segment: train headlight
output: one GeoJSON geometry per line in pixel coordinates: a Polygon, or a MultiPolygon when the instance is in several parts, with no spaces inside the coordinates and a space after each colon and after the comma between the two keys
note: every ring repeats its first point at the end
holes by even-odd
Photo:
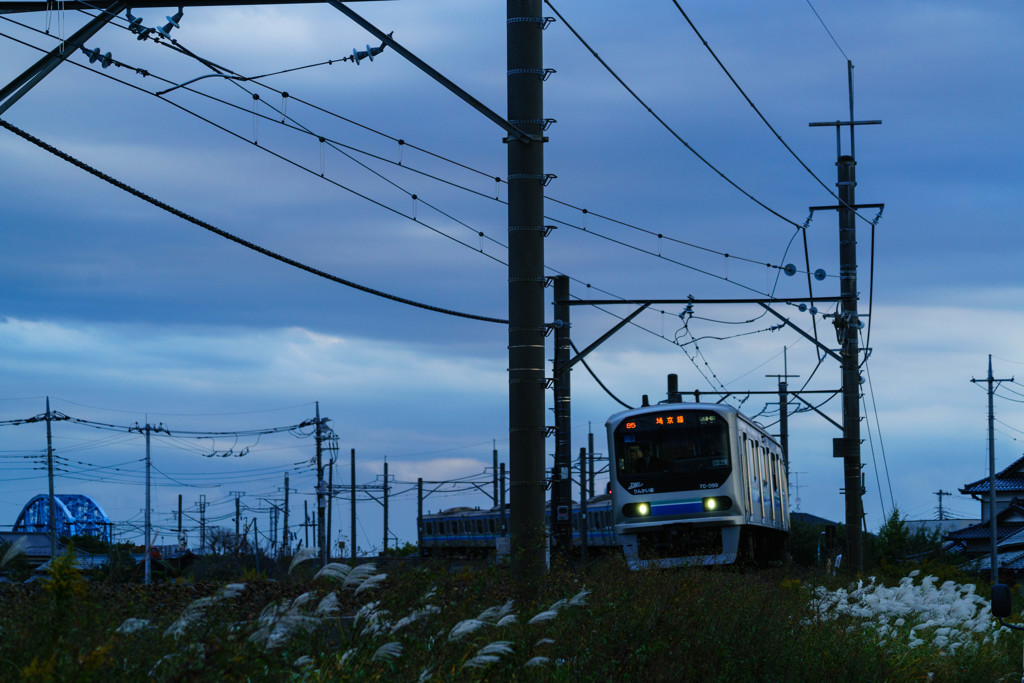
{"type": "Polygon", "coordinates": [[[622,511],[624,516],[629,517],[640,517],[649,516],[651,513],[651,508],[650,503],[642,502],[640,503],[631,503],[623,506],[622,511]]]}
{"type": "Polygon", "coordinates": [[[716,497],[708,497],[703,499],[703,507],[704,511],[711,512],[723,511],[732,507],[732,502],[730,498],[725,496],[718,496],[716,497]]]}

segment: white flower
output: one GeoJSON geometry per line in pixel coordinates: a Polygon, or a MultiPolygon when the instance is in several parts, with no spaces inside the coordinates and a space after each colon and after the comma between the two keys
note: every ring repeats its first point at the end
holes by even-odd
{"type": "Polygon", "coordinates": [[[542,665],[550,661],[550,659],[546,657],[540,656],[536,656],[527,661],[524,665],[524,668],[529,667],[533,667],[542,665]]]}
{"type": "Polygon", "coordinates": [[[495,641],[485,646],[478,651],[477,655],[489,655],[494,654],[498,655],[507,654],[513,654],[512,641],[495,641]]]}
{"type": "Polygon", "coordinates": [[[533,624],[542,622],[554,619],[557,615],[557,610],[548,610],[539,613],[529,620],[528,624],[533,624]]]}
{"type": "Polygon", "coordinates": [[[347,576],[342,587],[349,589],[355,589],[365,580],[376,572],[376,566],[372,563],[365,563],[357,566],[348,572],[347,576]]]}
{"type": "Polygon", "coordinates": [[[517,616],[514,614],[508,614],[497,621],[496,626],[502,627],[510,625],[517,623],[517,616]]]}
{"type": "Polygon", "coordinates": [[[115,632],[125,634],[133,633],[151,627],[151,621],[147,619],[132,618],[128,618],[117,628],[115,632]]]}
{"type": "Polygon", "coordinates": [[[315,558],[319,553],[319,548],[312,546],[308,546],[299,550],[294,557],[289,567],[288,572],[290,574],[296,566],[304,562],[315,558]]]}
{"type": "Polygon", "coordinates": [[[242,593],[246,587],[246,583],[232,583],[224,586],[218,593],[218,599],[228,599],[236,597],[242,593]]]}
{"type": "Polygon", "coordinates": [[[354,594],[358,596],[361,592],[373,589],[377,587],[385,580],[386,580],[388,575],[385,573],[381,573],[369,577],[362,581],[355,590],[354,594]]]}
{"type": "Polygon", "coordinates": [[[300,668],[314,663],[314,659],[309,655],[305,655],[300,657],[293,662],[293,667],[300,668]]]}
{"type": "Polygon", "coordinates": [[[581,606],[586,605],[586,597],[592,592],[588,590],[583,589],[572,598],[566,603],[571,606],[581,606]]]}
{"type": "Polygon", "coordinates": [[[535,643],[535,647],[538,647],[544,645],[554,644],[556,642],[552,639],[548,638],[542,638],[535,643]]]}
{"type": "Polygon", "coordinates": [[[476,619],[489,623],[494,623],[511,613],[513,606],[513,601],[510,600],[500,606],[496,606],[485,609],[476,619]]]}
{"type": "Polygon", "coordinates": [[[338,581],[342,581],[347,577],[351,570],[351,566],[340,563],[328,563],[314,575],[313,580],[324,578],[338,581]]]}
{"type": "Polygon", "coordinates": [[[390,642],[380,646],[371,658],[372,661],[380,661],[398,657],[401,655],[403,647],[401,643],[397,642],[390,642]]]}
{"type": "Polygon", "coordinates": [[[339,607],[337,595],[333,592],[326,595],[320,602],[314,612],[314,614],[321,616],[327,616],[335,613],[339,611],[339,607]]]}
{"type": "Polygon", "coordinates": [[[476,630],[485,625],[487,623],[476,619],[468,619],[458,622],[450,632],[448,638],[449,641],[459,640],[463,636],[476,630]]]}
{"type": "Polygon", "coordinates": [[[499,661],[500,661],[500,657],[495,655],[477,655],[466,662],[463,666],[463,668],[483,668],[499,661]]]}

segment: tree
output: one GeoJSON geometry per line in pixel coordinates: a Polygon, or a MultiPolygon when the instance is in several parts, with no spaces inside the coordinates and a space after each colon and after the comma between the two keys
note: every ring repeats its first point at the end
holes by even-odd
{"type": "Polygon", "coordinates": [[[892,563],[904,562],[911,553],[911,534],[905,522],[900,516],[898,508],[894,508],[891,514],[884,524],[880,527],[876,539],[876,557],[881,561],[892,563]]]}

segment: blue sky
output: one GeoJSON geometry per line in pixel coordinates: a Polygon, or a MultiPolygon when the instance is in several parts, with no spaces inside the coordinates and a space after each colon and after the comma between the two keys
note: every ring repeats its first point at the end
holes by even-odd
{"type": "MultiPolygon", "coordinates": [[[[743,298],[758,292],[804,296],[807,276],[788,278],[765,264],[804,267],[803,241],[790,221],[803,225],[811,207],[835,203],[822,186],[835,184],[835,134],[807,123],[849,118],[846,58],[855,63],[855,117],[885,122],[857,129],[858,203],[885,203],[872,248],[870,225],[858,224],[861,312],[873,293],[864,454],[868,528],[876,529],[894,502],[911,518],[934,517],[937,495],[984,476],[987,460],[986,395],[977,384],[992,353],[997,378],[1024,377],[1018,213],[1012,205],[1021,185],[1022,68],[1017,51],[1024,13],[1015,2],[814,3],[833,40],[806,1],[680,3],[732,75],[814,177],[778,142],[717,65],[671,1],[633,6],[561,0],[553,6],[660,118],[723,174],[787,220],[781,220],[741,194],[685,148],[610,76],[560,21],[545,31],[545,113],[549,118],[547,214],[557,227],[545,241],[548,272],[569,274],[580,298],[743,298]]],[[[415,309],[340,286],[255,254],[141,201],[3,130],[0,134],[0,420],[42,414],[47,394],[62,413],[107,423],[162,422],[172,429],[226,431],[294,424],[311,417],[315,400],[337,430],[347,484],[349,449],[358,451],[357,483],[371,483],[387,461],[398,482],[480,475],[490,466],[492,443],[507,464],[507,338],[502,326],[415,309]]],[[[506,317],[505,187],[493,179],[507,174],[502,131],[391,51],[357,65],[339,59],[375,40],[329,6],[188,9],[172,35],[195,54],[248,77],[291,70],[245,83],[210,77],[157,98],[152,93],[212,72],[200,62],[110,25],[89,42],[125,65],[103,70],[79,54],[63,65],[4,114],[3,119],[137,189],[229,232],[340,277],[435,306],[497,318],[506,317]]],[[[587,359],[604,384],[627,403],[663,396],[666,373],[678,373],[682,389],[772,390],[785,367],[811,390],[839,388],[838,365],[818,362],[810,344],[754,307],[699,305],[685,330],[677,306],[646,312],[587,359]]],[[[495,111],[505,112],[504,3],[403,1],[353,4],[357,11],[495,111]]],[[[177,442],[154,441],[154,464],[177,480],[155,476],[154,518],[166,533],[180,493],[193,511],[201,494],[223,515],[239,490],[264,529],[266,500],[281,498],[283,472],[293,468],[294,514],[312,491],[312,442],[285,435],[254,442],[245,458],[209,459],[177,442]]],[[[88,472],[57,478],[57,492],[89,492],[116,521],[142,518],[141,440],[63,424],[55,425],[55,446],[88,472]],[[135,460],[121,479],[100,468],[135,460]]],[[[830,456],[837,429],[812,412],[790,418],[793,497],[804,511],[842,520],[842,466],[830,456]]],[[[0,429],[0,523],[9,524],[46,482],[34,459],[46,444],[39,424],[0,429]]],[[[87,20],[80,12],[0,18],[0,82],[8,82],[41,54],[14,39],[48,49],[87,20]]],[[[592,428],[604,453],[603,422],[620,407],[580,368],[573,375],[573,453],[592,428]]],[[[1021,455],[1024,385],[1005,384],[996,397],[997,468],[1021,455]]],[[[814,293],[838,293],[836,214],[817,211],[806,228],[809,263],[829,274],[814,293]]],[[[615,323],[607,311],[575,307],[572,337],[581,348],[615,323]]],[[[393,500],[392,533],[414,540],[415,496],[406,492],[393,500]]],[[[380,507],[370,501],[361,508],[361,547],[380,546],[380,507]]],[[[436,495],[426,508],[489,504],[482,494],[436,495]]],[[[770,427],[778,409],[753,395],[742,408],[770,427]]],[[[943,506],[961,516],[977,515],[977,503],[954,495],[943,506]]],[[[164,24],[172,9],[136,11],[148,25],[164,24]]],[[[811,330],[811,315],[782,306],[793,321],[811,330]]],[[[820,339],[834,346],[829,320],[818,319],[820,339]]],[[[342,537],[348,536],[347,507],[338,506],[342,537]]],[[[838,399],[821,408],[838,421],[838,399]]]]}

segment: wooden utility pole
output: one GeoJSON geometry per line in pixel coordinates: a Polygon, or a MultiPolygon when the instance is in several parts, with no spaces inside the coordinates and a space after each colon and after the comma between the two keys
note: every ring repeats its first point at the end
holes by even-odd
{"type": "MultiPolygon", "coordinates": [[[[1013,381],[1012,377],[1008,379],[994,379],[992,369],[992,358],[989,354],[988,361],[988,375],[986,380],[981,380],[987,382],[988,405],[988,446],[989,468],[989,511],[990,533],[990,579],[993,584],[998,583],[997,515],[996,485],[995,474],[994,417],[994,393],[996,384],[1005,381],[1013,381]]],[[[971,383],[976,383],[980,381],[972,378],[971,383]]]]}
{"type": "Polygon", "coordinates": [[[57,539],[55,495],[54,488],[54,472],[52,438],[52,429],[51,427],[52,417],[48,395],[46,398],[46,411],[45,416],[47,440],[47,447],[48,493],[48,529],[50,537],[50,556],[51,560],[56,558],[57,539]]]}
{"type": "Polygon", "coordinates": [[[289,476],[286,472],[284,475],[284,514],[282,544],[283,551],[286,555],[290,554],[289,512],[289,476]]]}
{"type": "Polygon", "coordinates": [[[322,458],[322,441],[323,435],[318,400],[316,403],[315,428],[317,483],[316,489],[317,507],[317,543],[319,551],[320,566],[324,566],[327,562],[326,533],[326,484],[324,477],[322,458]]]}

